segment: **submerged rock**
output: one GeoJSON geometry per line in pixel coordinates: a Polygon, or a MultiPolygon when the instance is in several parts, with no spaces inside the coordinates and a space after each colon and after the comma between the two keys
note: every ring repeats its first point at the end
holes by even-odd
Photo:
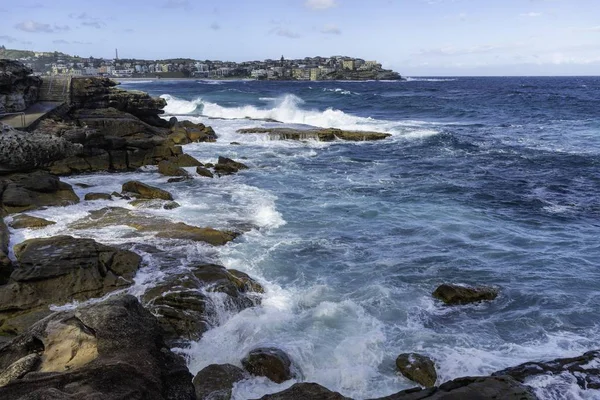
{"type": "Polygon", "coordinates": [[[11,228],[16,229],[25,229],[23,228],[37,229],[56,224],[56,222],[37,217],[35,217],[25,214],[21,214],[13,217],[12,221],[9,224],[11,228]]]}
{"type": "Polygon", "coordinates": [[[405,353],[398,356],[396,360],[396,365],[399,371],[407,378],[425,387],[434,387],[437,379],[437,375],[434,362],[428,357],[415,353],[405,353]]]}
{"type": "Polygon", "coordinates": [[[138,198],[149,199],[160,199],[165,200],[172,201],[173,199],[172,195],[168,192],[164,190],[148,185],[138,181],[130,181],[122,184],[122,191],[125,193],[129,193],[138,198]]]}
{"type": "Polygon", "coordinates": [[[107,193],[88,193],[84,195],[84,200],[88,201],[105,200],[112,200],[112,195],[107,193]]]}
{"type": "Polygon", "coordinates": [[[50,206],[64,206],[78,203],[79,199],[69,184],[62,182],[55,176],[43,171],[36,171],[28,174],[17,173],[0,177],[0,201],[3,209],[8,214],[32,210],[50,206]]]}
{"type": "Polygon", "coordinates": [[[268,134],[272,139],[287,140],[303,140],[312,139],[320,141],[332,141],[339,139],[350,141],[365,141],[382,140],[393,135],[386,133],[363,131],[349,131],[332,128],[322,129],[304,129],[282,128],[248,128],[236,131],[242,134],[268,134]]]}
{"type": "Polygon", "coordinates": [[[493,300],[498,296],[498,289],[490,287],[473,287],[450,284],[442,284],[433,292],[433,296],[448,305],[458,305],[477,302],[493,300]]]}
{"type": "Polygon", "coordinates": [[[258,400],[317,400],[315,399],[324,400],[352,400],[341,395],[340,393],[331,391],[324,387],[315,383],[297,383],[283,391],[263,396],[258,400]]]}
{"type": "Polygon", "coordinates": [[[294,376],[291,370],[291,361],[288,355],[280,349],[274,348],[258,348],[249,352],[249,353],[241,362],[245,369],[253,375],[264,376],[276,383],[280,383],[292,379],[294,376]]]}
{"type": "Polygon", "coordinates": [[[205,242],[215,246],[224,245],[238,237],[240,233],[228,231],[222,231],[206,227],[205,228],[188,225],[182,222],[176,223],[167,219],[144,213],[130,210],[118,207],[109,207],[99,210],[91,211],[89,216],[70,225],[74,229],[86,229],[112,226],[125,225],[133,228],[140,232],[155,232],[157,237],[171,239],[179,239],[205,242]]]}
{"type": "Polygon", "coordinates": [[[160,329],[153,315],[142,307],[132,295],[68,311],[56,313],[32,326],[28,331],[0,349],[0,376],[10,375],[9,383],[0,389],[0,398],[5,400],[48,399],[73,399],[78,398],[115,400],[119,399],[194,400],[195,396],[192,378],[182,358],[174,354],[165,346],[160,329]],[[39,363],[32,362],[37,354],[41,358],[39,363]],[[25,357],[31,357],[29,362],[20,361],[25,357]],[[16,362],[21,364],[18,369],[14,367],[16,362]],[[16,369],[18,374],[9,372],[16,369]]]}
{"type": "Polygon", "coordinates": [[[214,177],[213,173],[208,170],[207,168],[201,167],[197,167],[196,171],[198,175],[203,176],[203,177],[214,178],[214,177]]]}
{"type": "Polygon", "coordinates": [[[100,244],[91,239],[78,239],[68,236],[58,236],[44,239],[31,239],[16,245],[14,249],[18,265],[13,271],[7,284],[0,287],[0,334],[16,334],[21,332],[23,328],[34,322],[37,316],[47,314],[49,305],[54,304],[60,305],[75,300],[81,301],[100,296],[120,288],[130,286],[133,282],[133,278],[141,263],[141,257],[132,252],[100,244]],[[34,316],[33,321],[27,315],[34,316]]]}
{"type": "Polygon", "coordinates": [[[234,384],[242,380],[246,379],[246,374],[242,369],[230,364],[219,365],[217,364],[212,364],[203,369],[194,377],[193,382],[195,389],[197,400],[230,400],[234,384]]]}

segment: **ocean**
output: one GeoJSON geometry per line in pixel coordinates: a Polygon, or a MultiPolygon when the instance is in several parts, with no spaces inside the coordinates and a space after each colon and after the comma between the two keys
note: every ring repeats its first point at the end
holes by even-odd
{"type": "MultiPolygon", "coordinates": [[[[192,374],[213,363],[235,363],[256,346],[275,346],[289,353],[304,381],[315,382],[358,400],[382,396],[416,386],[395,372],[395,358],[402,352],[420,352],[435,360],[440,382],[468,375],[483,375],[524,362],[579,355],[600,345],[600,77],[490,78],[452,78],[413,78],[397,82],[289,82],[170,80],[124,82],[121,87],[145,91],[167,99],[166,115],[211,125],[219,137],[216,143],[188,144],[183,150],[203,162],[215,162],[219,154],[245,163],[251,168],[234,176],[210,179],[197,176],[191,181],[172,185],[152,167],[140,172],[75,176],[65,181],[101,185],[110,192],[132,177],[168,189],[182,206],[174,211],[154,210],[149,211],[194,225],[233,229],[243,226],[250,231],[222,248],[133,236],[130,229],[103,228],[76,233],[107,243],[156,244],[173,256],[168,268],[150,253],[142,254],[149,266],[139,272],[132,293],[139,295],[172,271],[196,260],[211,260],[245,272],[256,278],[267,288],[261,306],[234,314],[219,306],[212,328],[188,348],[177,350],[188,358],[192,374]],[[266,136],[235,133],[242,127],[308,126],[388,132],[394,136],[382,141],[360,143],[269,140],[266,136]],[[448,308],[432,298],[431,292],[442,283],[497,286],[501,294],[495,301],[448,308]]],[[[599,399],[600,391],[581,391],[572,377],[563,375],[528,381],[542,399],[599,399]]],[[[70,231],[67,225],[99,205],[83,203],[65,208],[37,211],[36,216],[62,215],[59,225],[15,235],[14,241],[70,231]]],[[[279,385],[258,377],[236,385],[234,399],[256,398],[292,386],[293,380],[279,385]]]]}

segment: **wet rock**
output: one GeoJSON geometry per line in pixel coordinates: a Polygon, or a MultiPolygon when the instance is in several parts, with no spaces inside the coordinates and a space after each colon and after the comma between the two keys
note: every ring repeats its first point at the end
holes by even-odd
{"type": "Polygon", "coordinates": [[[203,176],[203,177],[214,178],[214,177],[213,173],[208,170],[207,168],[201,167],[197,167],[196,171],[198,175],[203,176]]]}
{"type": "Polygon", "coordinates": [[[514,400],[538,400],[532,390],[526,386],[521,384],[512,378],[507,376],[501,376],[499,377],[471,377],[459,378],[445,383],[435,388],[422,389],[418,388],[410,389],[388,396],[372,400],[486,400],[491,399],[514,400]]]}
{"type": "Polygon", "coordinates": [[[248,169],[248,167],[244,164],[225,157],[219,157],[217,163],[214,167],[215,172],[220,176],[223,175],[228,175],[236,173],[243,169],[248,169]]]}
{"type": "Polygon", "coordinates": [[[178,183],[186,181],[187,181],[191,178],[188,176],[184,177],[181,177],[171,178],[167,180],[167,183],[178,183]]]}
{"type": "Polygon", "coordinates": [[[225,305],[229,310],[238,312],[246,308],[254,306],[260,303],[260,298],[256,295],[263,292],[262,286],[245,274],[234,270],[228,270],[222,266],[211,264],[203,264],[193,267],[189,273],[168,278],[167,281],[150,290],[144,294],[143,299],[146,306],[153,314],[157,316],[165,332],[170,344],[181,345],[181,339],[188,340],[199,340],[204,332],[210,328],[210,321],[215,319],[216,307],[205,292],[220,292],[228,295],[225,305]]]}
{"type": "Polygon", "coordinates": [[[166,176],[181,176],[185,177],[189,175],[185,170],[169,160],[164,160],[158,163],[158,172],[166,176]]]}
{"type": "Polygon", "coordinates": [[[3,218],[0,215],[0,285],[4,284],[8,281],[9,277],[12,272],[12,263],[9,257],[8,258],[9,250],[10,236],[8,228],[5,223],[3,218]]]}
{"type": "Polygon", "coordinates": [[[559,375],[565,373],[570,374],[582,390],[591,389],[600,390],[600,350],[594,350],[577,357],[565,358],[544,362],[529,362],[494,373],[493,376],[510,376],[518,381],[523,383],[529,378],[541,375],[559,375]]]}
{"type": "Polygon", "coordinates": [[[391,136],[391,134],[375,132],[361,131],[349,131],[332,128],[322,129],[309,129],[277,128],[249,128],[236,131],[242,134],[268,134],[272,139],[283,140],[306,140],[311,139],[321,141],[332,141],[339,139],[350,141],[365,141],[382,140],[391,136]]]}
{"type": "Polygon", "coordinates": [[[37,209],[50,206],[64,206],[78,203],[79,199],[69,184],[62,182],[55,176],[43,171],[36,171],[26,174],[13,174],[0,177],[0,201],[5,212],[9,214],[37,209]]]}
{"type": "Polygon", "coordinates": [[[22,315],[40,312],[42,316],[51,304],[59,305],[75,300],[85,300],[103,295],[112,291],[132,285],[135,274],[141,263],[141,257],[134,253],[98,243],[91,239],[78,239],[68,236],[58,236],[49,238],[28,240],[15,246],[14,251],[19,264],[13,271],[7,284],[0,287],[0,334],[13,334],[20,333],[24,325],[34,322],[22,315]]]}
{"type": "Polygon", "coordinates": [[[180,207],[182,206],[178,203],[173,201],[174,202],[169,202],[163,205],[163,209],[168,210],[172,210],[180,207]]]}
{"type": "Polygon", "coordinates": [[[240,233],[192,226],[184,223],[175,223],[167,219],[122,208],[116,207],[109,207],[103,209],[90,212],[89,216],[70,225],[72,229],[87,229],[105,227],[119,225],[126,225],[136,229],[138,232],[155,232],[157,237],[171,239],[176,239],[198,241],[205,242],[215,246],[223,245],[235,239],[240,233]]]}
{"type": "Polygon", "coordinates": [[[56,222],[47,220],[42,218],[35,217],[25,214],[21,214],[13,217],[13,218],[9,225],[14,229],[22,229],[26,228],[33,229],[38,229],[43,228],[47,226],[56,224],[56,222]]]}
{"type": "Polygon", "coordinates": [[[185,153],[171,158],[168,160],[170,161],[179,167],[196,167],[204,165],[199,161],[190,155],[185,153]]]}
{"type": "Polygon", "coordinates": [[[241,143],[237,142],[230,142],[230,145],[241,145],[241,143]]]}
{"type": "Polygon", "coordinates": [[[125,399],[194,400],[195,396],[192,378],[182,358],[172,353],[165,345],[156,319],[132,295],[119,298],[69,311],[56,313],[32,326],[28,331],[0,349],[0,371],[4,371],[23,357],[39,354],[41,358],[39,365],[31,367],[31,371],[0,389],[0,398],[7,400],[84,398],[114,400],[125,399]]]}
{"type": "Polygon", "coordinates": [[[84,196],[84,200],[88,201],[105,200],[112,200],[112,198],[111,194],[105,193],[88,193],[84,196]]]}
{"type": "Polygon", "coordinates": [[[396,360],[396,365],[399,371],[407,378],[425,387],[433,387],[437,379],[437,375],[434,362],[428,357],[415,353],[406,353],[398,356],[396,360]]]}
{"type": "Polygon", "coordinates": [[[253,375],[264,376],[276,383],[280,383],[292,379],[294,376],[291,370],[291,361],[288,355],[280,349],[274,348],[258,348],[249,352],[249,353],[241,362],[244,368],[253,375]]]}
{"type": "Polygon", "coordinates": [[[168,192],[164,190],[148,185],[138,181],[130,181],[123,184],[122,191],[126,193],[131,193],[134,197],[148,199],[160,199],[165,200],[172,201],[173,199],[172,195],[168,192]]]}
{"type": "Polygon", "coordinates": [[[433,296],[448,305],[458,305],[477,302],[493,300],[498,296],[498,289],[490,287],[473,287],[450,284],[442,284],[433,292],[433,296]]]}
{"type": "Polygon", "coordinates": [[[223,365],[212,364],[203,369],[194,377],[193,382],[198,400],[230,400],[233,387],[234,384],[242,380],[246,379],[246,374],[242,369],[227,363],[223,365]]]}
{"type": "Polygon", "coordinates": [[[324,387],[315,383],[297,383],[284,391],[263,396],[260,400],[317,400],[315,399],[324,400],[352,400],[341,395],[340,393],[331,391],[324,387]]]}

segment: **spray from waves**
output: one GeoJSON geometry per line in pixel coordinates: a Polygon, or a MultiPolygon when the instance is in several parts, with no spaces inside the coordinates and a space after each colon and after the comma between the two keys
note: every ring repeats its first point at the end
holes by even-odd
{"type": "Polygon", "coordinates": [[[196,110],[203,104],[201,97],[191,101],[183,100],[167,94],[159,96],[168,102],[164,109],[167,114],[176,115],[195,114],[196,110]]]}
{"type": "Polygon", "coordinates": [[[411,82],[446,82],[455,81],[458,79],[452,78],[414,78],[408,77],[407,76],[406,81],[411,82]]]}

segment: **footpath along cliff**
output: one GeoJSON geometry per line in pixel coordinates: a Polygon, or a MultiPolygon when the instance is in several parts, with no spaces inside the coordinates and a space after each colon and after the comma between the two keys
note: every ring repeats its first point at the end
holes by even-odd
{"type": "MultiPolygon", "coordinates": [[[[83,202],[99,205],[69,225],[70,232],[126,226],[137,234],[223,247],[244,233],[244,229],[223,230],[174,222],[149,211],[156,208],[169,211],[178,208],[176,186],[192,184],[194,179],[213,179],[247,170],[250,166],[215,154],[215,164],[204,164],[184,153],[184,145],[202,141],[208,146],[219,138],[212,128],[200,124],[161,118],[166,101],[142,93],[120,90],[113,81],[101,78],[74,79],[70,103],[38,124],[30,133],[0,125],[0,398],[9,400],[42,399],[230,399],[235,383],[253,376],[263,376],[277,383],[297,380],[288,390],[262,397],[266,399],[346,399],[342,395],[314,383],[303,382],[302,372],[293,359],[281,349],[266,347],[252,349],[235,365],[210,365],[192,377],[183,358],[170,349],[189,346],[214,325],[216,308],[210,293],[219,293],[230,313],[260,306],[264,288],[257,280],[238,270],[228,269],[218,263],[192,262],[185,270],[168,267],[186,261],[186,254],[172,254],[151,245],[142,248],[123,243],[110,245],[75,235],[44,236],[17,242],[15,232],[51,226],[58,221],[32,216],[28,212],[49,207],[61,207],[83,202]],[[97,172],[130,172],[149,165],[167,178],[173,190],[162,189],[138,180],[126,181],[118,193],[99,186],[77,188],[85,191],[84,198],[59,177],[97,172]],[[149,269],[145,256],[149,252],[161,260],[165,277],[160,283],[132,296],[128,293],[138,275],[149,269]],[[110,198],[128,202],[128,208],[105,205],[110,198]],[[49,308],[81,302],[56,313],[49,308]]],[[[533,389],[525,384],[537,376],[571,374],[579,387],[600,389],[599,350],[575,358],[523,364],[488,376],[459,378],[449,382],[438,382],[434,354],[400,354],[396,362],[400,378],[415,381],[415,388],[385,397],[389,400],[444,399],[536,399],[533,389]]],[[[495,288],[469,288],[448,284],[439,287],[431,294],[449,307],[460,307],[468,302],[494,301],[499,291],[495,288]]],[[[322,140],[385,140],[386,134],[324,130],[303,133],[322,140]]],[[[260,132],[296,141],[300,134],[282,130],[260,132]]]]}

